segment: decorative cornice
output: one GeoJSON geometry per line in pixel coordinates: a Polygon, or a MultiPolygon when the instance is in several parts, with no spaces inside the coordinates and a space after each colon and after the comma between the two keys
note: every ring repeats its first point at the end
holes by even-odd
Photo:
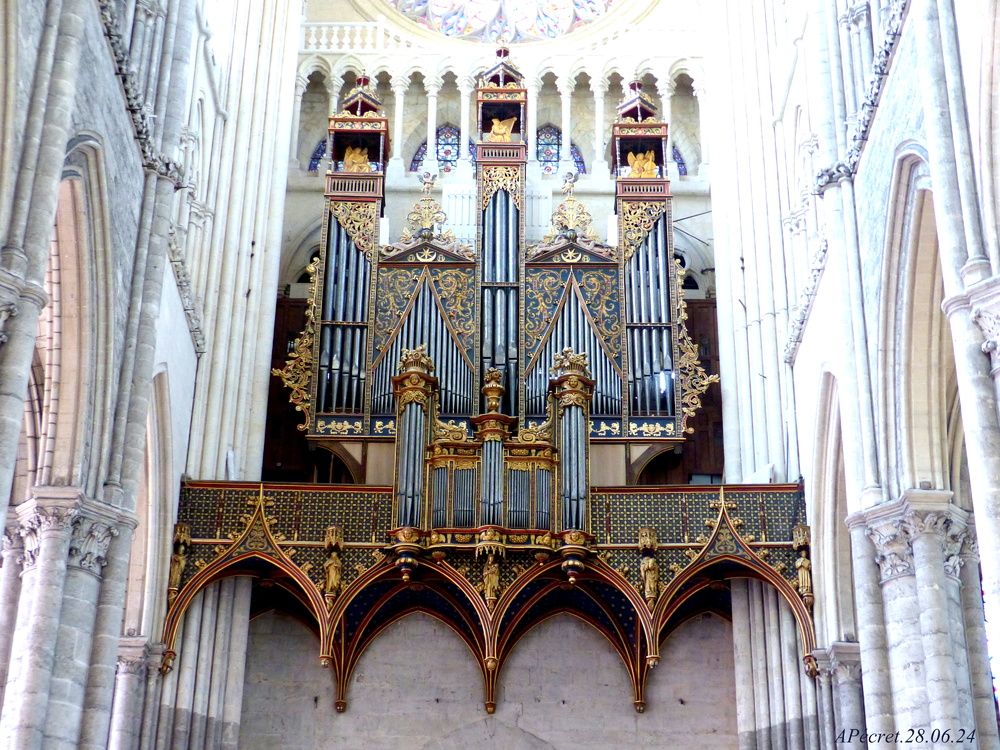
{"type": "Polygon", "coordinates": [[[115,66],[117,76],[121,81],[126,107],[131,119],[143,166],[158,175],[171,181],[176,185],[180,183],[182,178],[182,166],[171,160],[156,148],[154,140],[150,114],[135,78],[134,72],[137,68],[133,65],[119,30],[121,25],[117,15],[115,0],[98,0],[99,13],[115,66]]]}
{"type": "Polygon", "coordinates": [[[789,325],[789,334],[783,357],[784,361],[789,364],[794,364],[808,318],[822,277],[825,269],[829,247],[828,241],[823,239],[813,256],[808,279],[800,295],[795,314],[789,325]]]}
{"type": "MultiPolygon", "coordinates": [[[[816,193],[822,193],[830,184],[852,178],[857,169],[871,127],[900,33],[905,14],[910,0],[891,0],[890,4],[882,10],[885,20],[882,40],[875,52],[870,80],[867,91],[856,115],[851,140],[852,145],[844,161],[819,172],[816,179],[816,193]]],[[[859,16],[852,14],[850,21],[856,20],[859,16]]]]}

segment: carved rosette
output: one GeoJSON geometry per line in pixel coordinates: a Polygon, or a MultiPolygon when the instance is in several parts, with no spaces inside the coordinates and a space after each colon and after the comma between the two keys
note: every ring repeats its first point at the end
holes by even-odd
{"type": "Polygon", "coordinates": [[[316,258],[305,268],[310,275],[309,301],[305,313],[306,322],[304,330],[293,343],[293,350],[283,369],[272,368],[271,374],[281,378],[284,385],[290,389],[289,402],[295,406],[296,411],[302,412],[306,421],[296,427],[302,431],[308,430],[312,421],[310,386],[314,361],[313,348],[315,337],[315,319],[317,307],[317,270],[320,258],[316,258]]]}
{"type": "Polygon", "coordinates": [[[678,326],[677,331],[678,345],[681,355],[678,367],[682,384],[681,409],[681,432],[694,433],[694,428],[687,425],[688,419],[694,416],[701,407],[701,397],[712,383],[719,383],[719,375],[708,375],[700,363],[697,345],[691,340],[686,324],[687,316],[686,305],[680,280],[682,268],[679,260],[675,260],[677,271],[675,278],[678,306],[677,316],[678,326]]]}

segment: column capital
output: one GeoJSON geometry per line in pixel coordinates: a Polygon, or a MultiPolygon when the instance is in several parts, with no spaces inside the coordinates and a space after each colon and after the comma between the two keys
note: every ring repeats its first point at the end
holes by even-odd
{"type": "Polygon", "coordinates": [[[404,94],[411,84],[411,80],[409,76],[395,76],[391,78],[390,87],[395,96],[399,96],[404,94]]]}
{"type": "Polygon", "coordinates": [[[443,84],[443,79],[434,77],[434,78],[429,77],[424,79],[424,88],[428,96],[436,96],[438,95],[443,84]]]}
{"type": "Polygon", "coordinates": [[[914,573],[913,554],[910,538],[905,529],[901,520],[884,522],[868,529],[868,534],[876,549],[875,562],[879,565],[882,583],[897,577],[910,575],[914,573]]]}
{"type": "Polygon", "coordinates": [[[858,643],[837,641],[831,644],[828,650],[831,673],[836,683],[840,684],[844,682],[857,682],[861,679],[862,673],[860,653],[860,647],[858,643]]]}
{"type": "Polygon", "coordinates": [[[576,87],[576,83],[575,78],[568,75],[557,77],[556,86],[560,96],[565,97],[571,96],[576,87]]]}
{"type": "Polygon", "coordinates": [[[590,81],[589,86],[596,99],[597,97],[603,98],[606,94],[608,90],[608,81],[603,76],[596,74],[592,74],[590,77],[590,81]]]}
{"type": "Polygon", "coordinates": [[[539,78],[531,76],[533,77],[525,77],[522,82],[530,97],[536,95],[542,86],[542,82],[539,78]]]}
{"type": "Polygon", "coordinates": [[[308,85],[308,78],[305,76],[300,74],[296,76],[295,83],[295,96],[302,96],[304,92],[308,85]]]}
{"type": "Polygon", "coordinates": [[[463,76],[457,79],[457,87],[461,96],[466,97],[470,96],[476,87],[474,77],[470,75],[466,76],[463,76]]]}

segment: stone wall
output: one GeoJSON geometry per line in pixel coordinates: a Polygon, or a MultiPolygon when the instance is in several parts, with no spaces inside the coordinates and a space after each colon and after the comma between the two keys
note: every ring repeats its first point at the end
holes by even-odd
{"type": "Polygon", "coordinates": [[[482,677],[468,650],[447,627],[426,615],[409,616],[379,636],[359,662],[348,690],[348,709],[342,716],[334,712],[335,689],[332,672],[319,667],[317,639],[298,622],[283,614],[270,613],[251,621],[240,738],[242,750],[264,750],[272,747],[417,750],[475,747],[479,750],[510,748],[603,749],[611,747],[709,747],[719,750],[737,747],[732,632],[729,622],[707,614],[686,623],[664,644],[661,662],[648,678],[646,713],[633,711],[631,684],[621,659],[597,631],[570,616],[555,617],[529,632],[511,655],[499,675],[497,714],[488,716],[483,705],[482,677]]]}

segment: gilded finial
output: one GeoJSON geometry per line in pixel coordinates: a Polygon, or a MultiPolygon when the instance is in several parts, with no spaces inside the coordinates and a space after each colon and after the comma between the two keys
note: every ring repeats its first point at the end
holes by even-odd
{"type": "Polygon", "coordinates": [[[586,377],[590,378],[588,367],[588,357],[587,353],[574,353],[572,347],[567,347],[554,356],[554,364],[550,371],[551,375],[576,374],[586,377]]]}
{"type": "Polygon", "coordinates": [[[404,348],[401,352],[401,358],[398,367],[399,372],[414,371],[429,373],[433,372],[434,368],[433,362],[427,353],[427,343],[418,345],[415,349],[409,350],[404,348]]]}

